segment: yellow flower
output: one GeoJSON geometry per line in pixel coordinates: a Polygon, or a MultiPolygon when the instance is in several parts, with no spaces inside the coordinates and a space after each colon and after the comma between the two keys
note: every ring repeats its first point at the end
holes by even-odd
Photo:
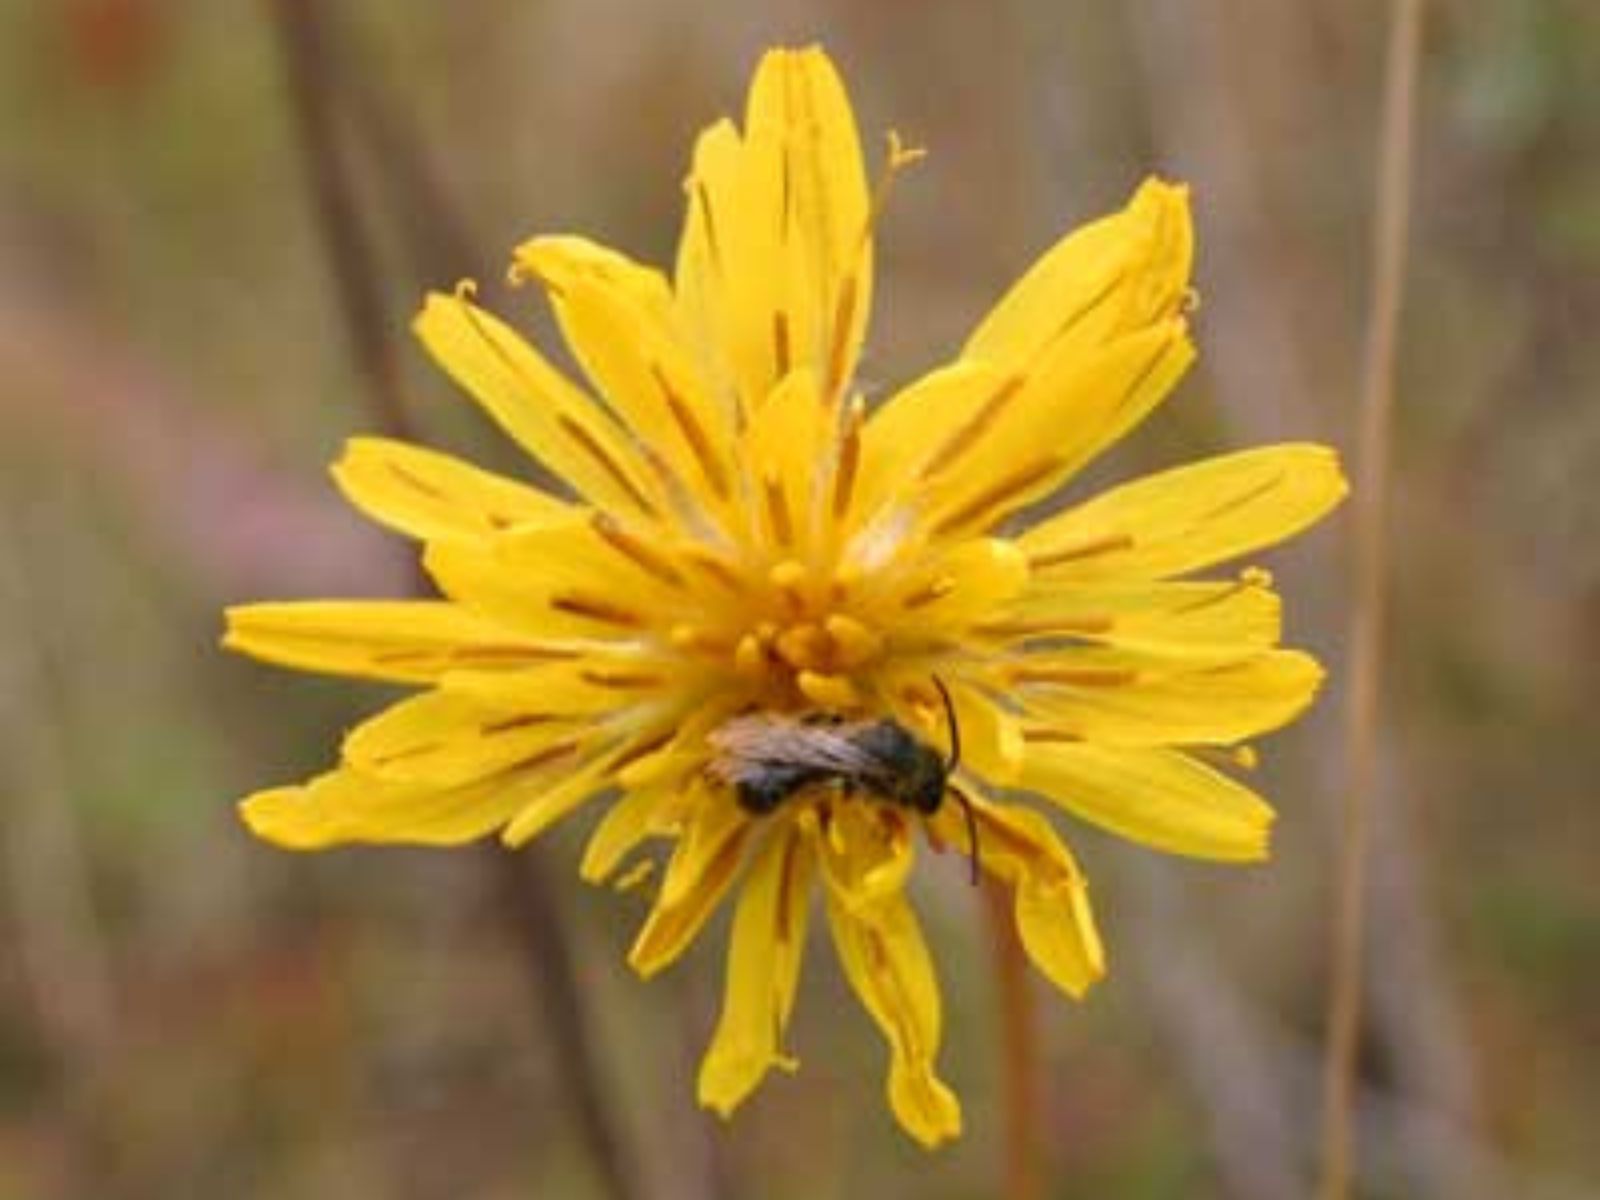
{"type": "MultiPolygon", "coordinates": [[[[644,976],[670,965],[735,889],[724,1011],[700,1074],[700,1101],[727,1115],[786,1054],[784,1040],[816,889],[846,975],[890,1045],[889,1104],[906,1131],[929,1146],[960,1133],[958,1102],[934,1072],[942,1017],[932,962],[905,888],[920,844],[967,854],[1013,896],[1017,932],[1039,970],[1070,995],[1081,995],[1105,970],[1082,873],[1039,806],[1051,807],[1161,850],[1230,862],[1264,858],[1272,811],[1213,764],[1248,761],[1244,740],[1288,722],[1310,703],[1322,673],[1310,656],[1280,648],[1280,604],[1264,572],[1195,580],[1192,573],[1279,541],[1326,514],[1346,490],[1332,452],[1311,444],[1269,446],[1162,473],[1031,519],[1090,459],[1146,417],[1194,358],[1186,318],[1193,239],[1184,188],[1151,179],[1122,211],[1063,238],[1008,292],[953,360],[870,408],[852,382],[873,295],[873,230],[885,189],[869,190],[848,97],[821,50],[770,52],[755,75],[743,129],[723,120],[700,135],[686,187],[688,210],[673,278],[579,237],[537,237],[516,249],[511,280],[541,285],[590,388],[578,386],[462,290],[428,298],[415,329],[436,360],[562,488],[495,476],[437,452],[382,439],[354,439],[333,473],[349,500],[376,520],[425,544],[423,562],[443,599],[265,603],[230,610],[227,646],[282,665],[423,687],[349,733],[331,773],[243,801],[249,828],[278,845],[304,850],[351,842],[463,843],[494,831],[517,847],[591,800],[605,804],[580,865],[585,880],[609,881],[666,842],[664,873],[629,961],[644,976]],[[892,776],[792,772],[769,812],[757,812],[726,758],[738,737],[824,742],[891,721],[929,757],[965,743],[948,798],[928,812],[894,792],[892,776]]],[[[891,139],[889,175],[912,158],[891,139]]]]}

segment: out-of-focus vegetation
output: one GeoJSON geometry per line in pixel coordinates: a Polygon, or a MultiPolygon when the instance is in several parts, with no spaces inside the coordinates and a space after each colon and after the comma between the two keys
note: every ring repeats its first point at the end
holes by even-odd
{"type": "MultiPolygon", "coordinates": [[[[0,1198],[599,1196],[521,951],[478,855],[386,850],[290,857],[248,839],[231,814],[238,794],[317,769],[340,729],[386,696],[227,659],[215,649],[220,604],[248,597],[399,593],[410,579],[399,547],[341,510],[322,471],[345,436],[369,428],[294,138],[269,6],[192,0],[13,0],[0,6],[0,1187],[0,1198]]],[[[1381,5],[1225,0],[653,4],[643,0],[480,0],[451,4],[344,3],[341,85],[384,107],[471,230],[463,261],[417,265],[389,154],[369,138],[355,164],[384,265],[387,319],[402,330],[424,286],[500,276],[503,251],[532,231],[581,230],[655,261],[670,261],[686,158],[696,128],[734,107],[758,50],[774,41],[825,40],[851,79],[868,132],[895,127],[934,153],[898,187],[883,232],[883,279],[866,379],[883,387],[945,354],[1003,284],[1063,229],[1112,206],[1150,169],[1194,183],[1202,247],[1201,367],[1164,411],[1096,472],[1099,479],[1225,446],[1283,437],[1350,443],[1373,158],[1381,5]]],[[[1600,13],[1591,0],[1463,0],[1435,5],[1425,59],[1393,530],[1393,608],[1362,1121],[1371,1196],[1581,1197],[1600,1189],[1600,738],[1600,342],[1600,13]]],[[[1275,561],[1291,597],[1292,633],[1330,659],[1335,681],[1315,717],[1270,745],[1260,780],[1282,808],[1275,862],[1247,873],[1156,860],[1085,831],[1075,839],[1095,881],[1114,971],[1086,1006],[1044,997],[1055,1194],[1265,1200],[1294,1193],[1312,1155],[1339,736],[1345,554],[1338,521],[1275,561]]],[[[539,848],[558,889],[610,1103],[651,1197],[989,1195],[1000,1138],[988,957],[972,900],[957,883],[927,898],[948,999],[949,1072],[967,1100],[968,1137],[932,1158],[903,1142],[882,1110],[878,1044],[824,953],[811,960],[795,1036],[804,1071],[767,1087],[727,1129],[693,1107],[693,1072],[721,983],[712,940],[664,980],[640,985],[621,963],[639,904],[582,888],[570,830],[539,848]]],[[[409,348],[403,388],[429,438],[491,460],[505,450],[409,348]]]]}

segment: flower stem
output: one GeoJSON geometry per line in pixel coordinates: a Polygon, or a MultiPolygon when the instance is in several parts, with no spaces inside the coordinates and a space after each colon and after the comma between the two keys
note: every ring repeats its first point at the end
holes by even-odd
{"type": "Polygon", "coordinates": [[[1346,735],[1347,785],[1335,921],[1324,1079],[1323,1158],[1319,1200],[1345,1200],[1349,1193],[1353,1156],[1352,1110],[1361,1019],[1363,953],[1370,802],[1376,783],[1376,743],[1386,595],[1386,536],[1389,512],[1389,465],[1395,367],[1407,244],[1416,84],[1421,46],[1423,0],[1392,0],[1382,107],[1369,314],[1363,365],[1361,421],[1354,494],[1356,528],[1355,589],[1349,647],[1346,735]]]}
{"type": "Polygon", "coordinates": [[[1041,1195],[1040,1132],[1040,1061],[1036,1011],[1025,955],[1014,926],[1010,894],[998,885],[990,884],[983,888],[1000,1010],[1001,1043],[999,1048],[1003,1082],[1003,1125],[1006,1140],[1002,1196],[1007,1200],[1036,1200],[1041,1195]]]}

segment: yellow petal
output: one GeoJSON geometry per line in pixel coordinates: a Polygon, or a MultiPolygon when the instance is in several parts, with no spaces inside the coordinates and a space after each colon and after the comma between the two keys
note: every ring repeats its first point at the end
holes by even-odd
{"type": "Polygon", "coordinates": [[[1016,700],[1029,714],[1081,740],[1108,746],[1147,746],[1177,744],[1231,744],[1283,726],[1304,711],[1317,692],[1324,675],[1316,661],[1303,653],[1287,651],[1254,652],[1217,665],[1157,651],[1152,647],[1138,653],[1126,647],[1082,648],[1026,655],[995,672],[1013,680],[1016,700]]]}
{"type": "Polygon", "coordinates": [[[375,601],[304,601],[251,604],[229,608],[223,646],[265,661],[304,670],[398,682],[432,683],[448,670],[469,667],[488,669],[519,667],[542,661],[546,652],[491,620],[457,604],[435,601],[375,601]]]}
{"type": "Polygon", "coordinates": [[[1273,812],[1257,794],[1179,751],[1155,748],[1139,749],[1029,742],[1021,785],[1071,813],[1129,839],[1176,854],[1225,861],[1250,861],[1266,858],[1273,812]]]}
{"type": "Polygon", "coordinates": [[[722,1017],[700,1069],[698,1088],[699,1103],[727,1118],[773,1067],[793,1068],[793,1060],[783,1052],[783,1037],[793,1005],[805,945],[813,857],[807,840],[789,826],[771,836],[750,869],[739,900],[730,937],[722,1017]]]}
{"type": "Polygon", "coordinates": [[[782,554],[814,545],[819,532],[817,494],[832,444],[832,421],[820,402],[816,377],[810,370],[796,370],[780,383],[766,403],[754,414],[740,439],[739,463],[748,481],[749,496],[760,498],[750,519],[753,532],[782,554]]]}
{"type": "Polygon", "coordinates": [[[1020,539],[1037,571],[1061,578],[1129,581],[1182,574],[1269,546],[1304,529],[1336,506],[1348,489],[1333,450],[1314,444],[1283,444],[1218,457],[1151,476],[1114,489],[1035,526],[1020,539]]]}
{"type": "Polygon", "coordinates": [[[515,849],[523,846],[615,783],[615,763],[629,753],[625,741],[602,754],[592,754],[548,787],[529,799],[506,825],[501,834],[502,843],[515,849]]]}
{"type": "Polygon", "coordinates": [[[1264,648],[1276,645],[1281,635],[1281,601],[1262,572],[1248,572],[1238,581],[1148,582],[1094,581],[1084,582],[1047,575],[1031,577],[1028,589],[992,620],[981,624],[977,633],[1007,642],[1070,638],[1093,642],[1193,643],[1264,648]]]}
{"type": "Polygon", "coordinates": [[[1172,389],[1195,358],[1185,321],[1175,316],[1086,353],[1065,345],[1050,348],[1037,364],[1002,387],[970,421],[948,454],[941,454],[929,472],[927,521],[939,533],[976,533],[990,528],[1018,509],[1053,494],[1087,462],[1141,421],[1172,389]]]}
{"type": "Polygon", "coordinates": [[[642,976],[649,977],[674,962],[693,940],[737,876],[744,848],[755,828],[751,819],[724,789],[711,790],[701,787],[688,824],[672,857],[654,907],[630,951],[628,962],[642,976]]]}
{"type": "Polygon", "coordinates": [[[919,556],[916,566],[886,597],[869,600],[866,610],[872,623],[897,631],[902,646],[949,631],[960,630],[992,614],[1024,590],[1029,575],[1026,559],[1013,542],[995,538],[979,538],[953,543],[947,548],[919,556]]]}
{"type": "Polygon", "coordinates": [[[1043,816],[1016,805],[995,805],[968,791],[978,832],[976,845],[972,846],[964,812],[958,803],[947,801],[933,817],[934,832],[943,843],[977,855],[981,868],[1012,888],[1014,918],[1021,942],[1038,969],[1067,994],[1081,998],[1105,973],[1105,955],[1089,903],[1087,882],[1069,852],[1043,816]]]}
{"type": "Polygon", "coordinates": [[[869,530],[860,536],[867,538],[876,527],[895,524],[895,513],[902,509],[918,510],[927,506],[922,497],[924,475],[936,474],[943,459],[959,452],[1000,396],[1003,400],[1013,377],[989,365],[973,361],[959,361],[926,374],[899,391],[874,410],[863,431],[860,474],[851,509],[851,527],[869,530]]]}
{"type": "Polygon", "coordinates": [[[864,799],[833,804],[825,833],[817,838],[823,876],[834,896],[847,910],[859,914],[902,892],[914,864],[914,844],[905,815],[880,801],[864,799]]]}
{"type": "Polygon", "coordinates": [[[1026,369],[1046,352],[1066,348],[1081,353],[1178,314],[1186,299],[1193,256],[1193,234],[1186,187],[1147,179],[1123,211],[1071,232],[1046,253],[990,312],[964,348],[962,355],[1010,370],[1026,369]]]}
{"type": "Polygon", "coordinates": [[[442,592],[463,605],[531,636],[615,639],[636,636],[655,625],[668,625],[678,606],[688,600],[673,595],[672,585],[605,537],[592,521],[509,533],[487,543],[456,541],[430,543],[424,555],[424,565],[442,592]]]}
{"type": "Polygon", "coordinates": [[[687,322],[698,324],[697,338],[703,345],[727,347],[732,372],[747,412],[755,412],[781,377],[803,365],[834,386],[849,378],[870,306],[872,279],[868,196],[854,120],[846,94],[830,62],[820,49],[774,50],[763,59],[751,87],[743,139],[724,122],[701,137],[688,185],[689,209],[678,266],[678,290],[687,322]]]}
{"type": "Polygon", "coordinates": [[[523,525],[570,519],[575,515],[572,506],[534,488],[482,470],[444,454],[400,442],[377,438],[354,438],[347,443],[345,454],[331,470],[344,495],[367,515],[402,534],[421,540],[454,537],[479,537],[523,525]]]}
{"type": "Polygon", "coordinates": [[[675,787],[655,783],[628,791],[610,806],[588,839],[579,872],[582,879],[593,884],[601,884],[610,878],[629,854],[646,839],[667,834],[671,827],[670,818],[679,809],[675,787]]]}
{"type": "Polygon", "coordinates": [[[374,779],[349,766],[320,776],[303,786],[272,789],[252,795],[240,804],[241,817],[256,835],[286,849],[311,850],[351,843],[397,843],[447,846],[470,842],[496,829],[537,796],[550,788],[570,769],[558,764],[548,764],[449,787],[374,779]]]}
{"type": "Polygon", "coordinates": [[[597,506],[616,513],[659,514],[666,512],[657,483],[626,432],[606,412],[556,370],[516,332],[460,295],[433,293],[415,321],[414,330],[440,365],[527,451],[597,506]]]}
{"type": "Polygon", "coordinates": [[[677,701],[681,682],[662,662],[620,649],[614,653],[602,653],[600,647],[593,647],[580,657],[530,667],[516,672],[461,671],[448,673],[440,682],[441,691],[496,712],[501,717],[536,714],[567,721],[592,721],[624,709],[637,711],[662,700],[677,701]]]}
{"type": "Polygon", "coordinates": [[[937,981],[921,930],[907,900],[899,893],[872,907],[869,917],[854,912],[829,892],[828,915],[834,941],[848,980],[889,1043],[891,1058],[888,1085],[889,1104],[903,1130],[927,1148],[960,1135],[962,1114],[955,1096],[936,1076],[934,1066],[941,1037],[940,1000],[937,981]]]}
{"type": "Polygon", "coordinates": [[[518,710],[486,705],[476,700],[440,691],[431,691],[401,701],[356,727],[345,739],[342,752],[347,763],[369,777],[394,781],[445,786],[463,784],[538,760],[575,757],[583,740],[575,722],[552,715],[548,709],[518,710]]]}
{"type": "Polygon", "coordinates": [[[727,502],[732,497],[732,468],[727,456],[732,430],[732,414],[711,391],[689,349],[676,332],[665,278],[609,250],[576,237],[536,238],[517,248],[514,275],[537,279],[545,286],[567,341],[588,376],[640,442],[651,447],[708,512],[727,502]]]}

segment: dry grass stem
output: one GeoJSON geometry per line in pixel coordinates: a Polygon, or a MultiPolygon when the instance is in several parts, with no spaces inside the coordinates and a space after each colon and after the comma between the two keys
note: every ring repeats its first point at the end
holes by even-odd
{"type": "Polygon", "coordinates": [[[1345,1200],[1349,1193],[1353,1153],[1352,1110],[1361,1017],[1363,933],[1367,873],[1369,809],[1376,780],[1376,748],[1385,607],[1390,444],[1399,320],[1402,304],[1410,199],[1415,96],[1421,46],[1423,0],[1394,0],[1387,49],[1377,185],[1370,308],[1363,367],[1359,442],[1355,467],[1355,582],[1347,675],[1347,788],[1336,906],[1324,1086],[1323,1168],[1319,1189],[1320,1200],[1345,1200]]]}

